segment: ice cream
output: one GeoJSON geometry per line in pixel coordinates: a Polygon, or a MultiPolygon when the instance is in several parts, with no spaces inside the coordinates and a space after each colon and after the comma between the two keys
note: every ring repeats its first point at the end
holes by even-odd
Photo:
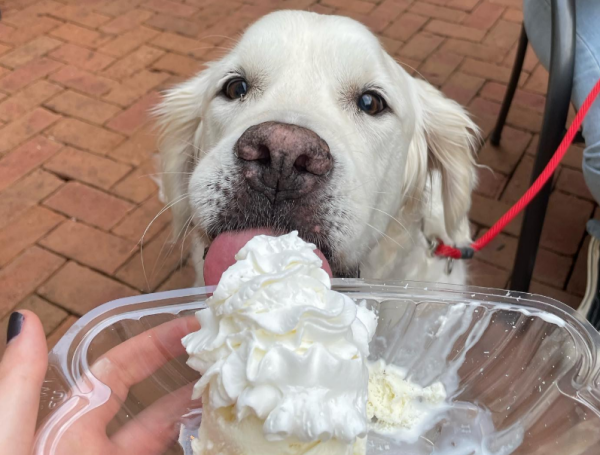
{"type": "Polygon", "coordinates": [[[422,387],[408,380],[404,370],[396,366],[386,363],[382,359],[369,364],[368,400],[367,413],[373,430],[383,434],[413,434],[417,436],[430,419],[432,414],[445,405],[446,393],[444,386],[439,382],[434,383],[427,387],[422,387]]]}
{"type": "Polygon", "coordinates": [[[331,290],[330,276],[321,268],[322,262],[315,252],[315,246],[305,242],[294,232],[280,237],[256,236],[236,254],[236,263],[226,270],[205,309],[197,313],[202,329],[182,339],[189,356],[188,364],[203,375],[194,388],[194,396],[203,398],[203,415],[198,437],[192,444],[196,455],[304,454],[349,455],[366,451],[362,439],[368,430],[367,399],[369,373],[366,362],[377,321],[373,312],[344,295],[331,290]]]}

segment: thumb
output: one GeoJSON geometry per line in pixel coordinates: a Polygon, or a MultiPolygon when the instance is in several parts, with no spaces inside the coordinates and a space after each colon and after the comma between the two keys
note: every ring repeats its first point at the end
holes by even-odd
{"type": "Polygon", "coordinates": [[[27,455],[31,454],[39,404],[41,387],[44,379],[47,367],[47,346],[43,327],[38,317],[30,311],[21,310],[12,314],[9,321],[7,338],[8,342],[4,355],[0,364],[0,419],[3,423],[0,427],[0,453],[10,453],[16,455],[27,455]]]}

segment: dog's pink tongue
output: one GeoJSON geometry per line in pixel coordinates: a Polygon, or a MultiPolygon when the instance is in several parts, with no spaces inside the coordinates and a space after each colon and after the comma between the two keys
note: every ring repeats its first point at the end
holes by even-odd
{"type": "MultiPolygon", "coordinates": [[[[243,231],[227,232],[220,235],[213,241],[207,253],[204,264],[204,273],[205,285],[210,286],[217,285],[220,280],[223,273],[232,265],[236,262],[235,256],[243,246],[254,237],[258,235],[275,235],[273,231],[268,229],[253,229],[243,231]]],[[[332,273],[330,267],[322,252],[318,249],[314,251],[321,258],[323,262],[322,268],[332,277],[332,273]]]]}

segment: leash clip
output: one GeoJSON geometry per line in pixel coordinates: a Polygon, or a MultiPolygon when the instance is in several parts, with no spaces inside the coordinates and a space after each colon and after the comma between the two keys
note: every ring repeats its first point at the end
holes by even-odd
{"type": "Polygon", "coordinates": [[[440,243],[438,239],[432,239],[426,238],[426,239],[428,246],[428,256],[431,258],[435,257],[435,253],[440,243]]]}

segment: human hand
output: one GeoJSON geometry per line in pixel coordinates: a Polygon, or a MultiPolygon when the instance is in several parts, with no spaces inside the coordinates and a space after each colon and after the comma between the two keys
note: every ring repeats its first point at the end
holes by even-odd
{"type": "Polygon", "coordinates": [[[38,317],[30,311],[21,310],[12,314],[9,321],[7,341],[7,346],[0,364],[0,428],[0,454],[23,455],[30,455],[33,443],[37,413],[39,408],[40,392],[46,371],[48,355],[44,330],[38,317]]]}
{"type": "Polygon", "coordinates": [[[173,320],[142,333],[113,348],[95,362],[90,369],[94,382],[98,381],[111,390],[110,396],[106,395],[106,400],[79,417],[66,429],[53,453],[57,455],[144,455],[163,454],[177,439],[179,430],[177,423],[190,405],[193,384],[184,387],[158,400],[110,436],[107,435],[107,426],[120,409],[128,394],[130,388],[148,377],[170,360],[186,352],[180,340],[190,332],[198,330],[199,326],[196,317],[191,316],[173,320]]]}

